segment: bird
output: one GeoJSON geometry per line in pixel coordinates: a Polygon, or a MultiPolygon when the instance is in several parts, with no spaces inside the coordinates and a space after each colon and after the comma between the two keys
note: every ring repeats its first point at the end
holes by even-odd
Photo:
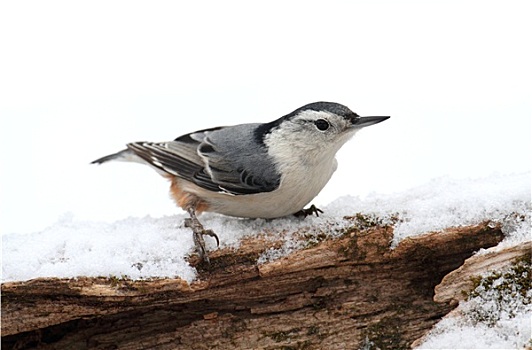
{"type": "Polygon", "coordinates": [[[188,213],[189,217],[183,223],[192,230],[195,247],[201,260],[209,262],[203,236],[214,237],[219,247],[219,237],[211,230],[205,228],[197,217],[201,212],[214,212],[232,217],[272,219],[292,215],[300,216],[317,215],[322,211],[313,205],[305,208],[323,189],[337,168],[336,152],[361,129],[387,120],[391,116],[360,116],[341,104],[333,102],[314,102],[303,106],[279,118],[267,123],[249,123],[230,126],[215,127],[188,133],[166,142],[150,142],[144,141],[127,143],[125,149],[90,162],[100,164],[110,161],[123,161],[147,164],[170,181],[170,193],[176,204],[188,213]]]}

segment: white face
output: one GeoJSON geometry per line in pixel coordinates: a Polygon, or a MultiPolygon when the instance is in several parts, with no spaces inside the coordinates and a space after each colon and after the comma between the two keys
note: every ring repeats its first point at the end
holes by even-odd
{"type": "Polygon", "coordinates": [[[307,148],[309,152],[316,149],[321,150],[326,149],[331,152],[335,152],[347,141],[355,134],[358,129],[353,127],[350,120],[327,111],[304,110],[289,121],[283,124],[278,132],[283,136],[287,143],[291,143],[295,147],[307,148]]]}

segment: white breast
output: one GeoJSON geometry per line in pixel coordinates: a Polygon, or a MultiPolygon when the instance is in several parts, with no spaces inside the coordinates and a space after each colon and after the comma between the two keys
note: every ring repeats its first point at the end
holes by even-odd
{"type": "Polygon", "coordinates": [[[291,168],[284,169],[280,186],[274,191],[256,194],[246,195],[230,195],[222,193],[215,193],[203,189],[188,182],[182,184],[184,190],[190,192],[194,193],[204,200],[209,203],[209,211],[220,213],[226,215],[238,217],[257,218],[275,218],[290,215],[301,210],[316,197],[327,183],[336,169],[337,163],[333,157],[330,162],[319,168],[314,167],[294,166],[291,168]]]}

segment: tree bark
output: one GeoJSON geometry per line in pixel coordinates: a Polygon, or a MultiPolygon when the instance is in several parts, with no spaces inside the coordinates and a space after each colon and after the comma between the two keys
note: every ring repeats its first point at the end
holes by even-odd
{"type": "Polygon", "coordinates": [[[210,252],[210,266],[197,265],[199,273],[198,280],[190,284],[180,279],[159,279],[140,281],[114,278],[38,279],[29,281],[4,283],[2,287],[2,346],[6,349],[146,349],[304,349],[389,348],[407,348],[453,308],[456,303],[437,303],[433,301],[434,287],[441,282],[444,276],[457,269],[477,250],[494,246],[503,238],[500,228],[483,223],[475,226],[453,228],[404,240],[394,249],[389,248],[393,233],[393,227],[377,226],[347,229],[343,236],[333,239],[326,236],[316,245],[272,262],[257,265],[257,259],[262,252],[281,243],[261,237],[245,240],[238,250],[222,249],[210,252]]]}

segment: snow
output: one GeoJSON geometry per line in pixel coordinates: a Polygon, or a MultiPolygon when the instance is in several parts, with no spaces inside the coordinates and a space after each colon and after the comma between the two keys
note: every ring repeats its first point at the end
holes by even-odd
{"type": "MultiPolygon", "coordinates": [[[[451,227],[464,226],[488,220],[502,221],[507,215],[514,212],[525,213],[530,207],[530,174],[520,174],[511,176],[495,175],[488,178],[478,179],[467,179],[457,180],[447,177],[435,179],[426,184],[401,193],[385,196],[374,194],[364,199],[345,197],[338,200],[331,205],[330,209],[342,215],[352,214],[354,210],[366,213],[372,213],[378,216],[385,216],[395,212],[401,217],[401,222],[395,227],[393,245],[397,245],[404,238],[432,231],[436,231],[451,227]]],[[[526,237],[519,237],[517,241],[522,241],[526,237]]]]}
{"type": "MultiPolygon", "coordinates": [[[[389,195],[371,194],[365,198],[346,196],[340,198],[323,208],[325,213],[318,217],[309,217],[304,220],[289,217],[274,220],[233,218],[211,213],[202,214],[201,219],[205,227],[213,229],[219,237],[221,247],[237,247],[243,237],[261,234],[285,240],[283,247],[265,252],[258,263],[271,261],[302,247],[320,233],[340,234],[342,228],[349,223],[342,217],[360,212],[365,215],[378,217],[385,221],[395,216],[400,220],[395,226],[392,247],[405,238],[450,227],[474,224],[488,220],[503,222],[507,237],[499,246],[513,245],[530,238],[530,173],[510,175],[495,175],[482,179],[458,180],[446,177],[433,180],[429,183],[403,192],[389,195]],[[526,216],[526,221],[520,220],[511,213],[518,213],[526,216]],[[299,232],[304,232],[305,241],[301,241],[299,232]]],[[[132,217],[110,223],[78,220],[71,214],[65,214],[59,221],[42,231],[29,234],[10,233],[2,235],[3,281],[26,280],[39,277],[114,276],[127,276],[134,279],[157,277],[180,277],[191,282],[195,277],[195,270],[187,264],[186,258],[194,249],[190,230],[183,226],[184,213],[158,218],[146,217],[132,217]]],[[[216,249],[214,240],[207,237],[206,241],[208,250],[216,249]]]]}
{"type": "Polygon", "coordinates": [[[445,318],[437,324],[436,328],[430,336],[418,349],[522,349],[529,341],[531,337],[531,322],[532,312],[530,312],[520,314],[515,318],[502,321],[493,326],[482,323],[469,323],[458,317],[445,318]]]}
{"type": "MultiPolygon", "coordinates": [[[[532,344],[531,338],[532,334],[532,290],[515,283],[515,279],[508,276],[501,276],[488,283],[489,287],[479,285],[474,291],[476,295],[472,295],[467,301],[461,303],[455,310],[436,325],[426,337],[424,341],[418,348],[423,349],[439,348],[444,344],[446,348],[509,349],[518,349],[532,344]],[[504,286],[500,289],[496,288],[504,286]]],[[[530,263],[528,269],[516,275],[514,271],[509,275],[524,279],[530,279],[530,263]]],[[[483,279],[489,278],[489,273],[483,279]]]]}
{"type": "MultiPolygon", "coordinates": [[[[232,218],[210,213],[202,215],[200,219],[206,227],[214,230],[219,237],[221,247],[237,247],[243,237],[260,235],[284,240],[282,247],[264,252],[258,263],[263,263],[274,260],[304,246],[326,232],[331,235],[339,234],[349,222],[342,217],[359,213],[390,222],[396,219],[392,248],[405,238],[450,227],[474,224],[489,220],[502,223],[506,237],[499,247],[511,246],[530,239],[531,215],[531,196],[530,173],[505,175],[497,174],[478,179],[457,179],[442,177],[406,191],[392,194],[370,194],[365,197],[343,196],[322,209],[326,212],[319,217],[310,217],[304,220],[290,217],[273,220],[232,218]]],[[[41,231],[28,234],[9,233],[2,236],[2,281],[22,281],[40,277],[115,276],[142,279],[160,277],[179,277],[189,282],[196,278],[196,270],[187,263],[186,257],[194,251],[191,231],[183,226],[184,214],[159,217],[132,217],[114,222],[82,221],[66,213],[59,221],[41,231]]],[[[509,348],[522,347],[530,338],[531,307],[520,303],[507,303],[505,308],[485,310],[498,315],[495,323],[472,322],[468,317],[447,317],[438,323],[421,348],[444,347],[509,348]]],[[[465,315],[480,304],[488,309],[489,303],[472,299],[459,306],[465,315]]],[[[207,250],[217,249],[214,240],[206,236],[207,250]]]]}

